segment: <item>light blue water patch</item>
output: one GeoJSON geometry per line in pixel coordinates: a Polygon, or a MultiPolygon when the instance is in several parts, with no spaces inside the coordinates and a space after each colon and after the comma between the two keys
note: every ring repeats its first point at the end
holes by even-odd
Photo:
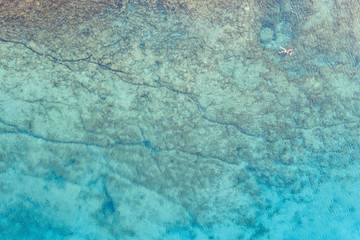
{"type": "Polygon", "coordinates": [[[311,203],[304,202],[295,205],[285,203],[281,208],[283,212],[282,222],[277,223],[276,229],[281,231],[274,234],[273,238],[290,239],[360,239],[358,231],[360,222],[359,221],[360,214],[358,210],[359,204],[348,199],[356,198],[360,197],[355,191],[356,185],[350,186],[351,192],[347,190],[341,189],[338,183],[333,183],[321,189],[316,195],[310,196],[312,199],[311,203]]]}

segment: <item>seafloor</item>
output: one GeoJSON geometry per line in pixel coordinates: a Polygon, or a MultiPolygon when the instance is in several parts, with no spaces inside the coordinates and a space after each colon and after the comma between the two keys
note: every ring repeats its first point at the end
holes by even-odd
{"type": "Polygon", "coordinates": [[[360,240],[360,58],[360,5],[357,1],[341,0],[306,1],[294,0],[154,1],[77,1],[49,1],[50,7],[41,4],[36,0],[0,1],[0,240],[63,239],[67,240],[178,239],[221,239],[360,240]],[[293,56],[278,54],[280,46],[293,49],[293,56]]]}

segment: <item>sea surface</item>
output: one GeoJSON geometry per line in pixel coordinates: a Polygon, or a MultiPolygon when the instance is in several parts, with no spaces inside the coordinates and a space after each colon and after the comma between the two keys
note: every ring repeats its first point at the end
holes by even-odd
{"type": "Polygon", "coordinates": [[[360,240],[360,29],[360,2],[349,0],[253,0],[181,0],[7,1],[0,1],[0,240],[178,240],[183,239],[206,240],[360,240]],[[292,50],[292,54],[281,53],[280,47],[292,50]]]}

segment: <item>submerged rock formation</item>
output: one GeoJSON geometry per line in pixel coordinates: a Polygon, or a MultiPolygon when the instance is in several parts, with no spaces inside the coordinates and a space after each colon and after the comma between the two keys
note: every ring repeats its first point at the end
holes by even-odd
{"type": "Polygon", "coordinates": [[[359,77],[358,54],[350,47],[359,44],[356,24],[337,11],[350,12],[352,6],[340,1],[330,1],[300,5],[293,1],[142,1],[67,1],[0,1],[0,198],[4,204],[0,204],[0,238],[63,239],[74,237],[81,239],[224,239],[298,238],[305,239],[309,236],[339,236],[340,231],[317,230],[325,223],[343,229],[354,235],[360,208],[355,185],[359,182],[359,77]],[[278,55],[279,44],[295,49],[293,57],[278,55]],[[331,211],[348,220],[338,223],[331,211]]]}

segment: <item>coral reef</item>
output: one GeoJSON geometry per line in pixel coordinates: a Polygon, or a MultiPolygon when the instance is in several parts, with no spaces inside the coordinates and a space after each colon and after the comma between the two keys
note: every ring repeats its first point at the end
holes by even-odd
{"type": "Polygon", "coordinates": [[[351,48],[360,42],[357,28],[359,20],[354,14],[351,21],[346,14],[353,13],[353,3],[337,0],[299,4],[295,1],[169,1],[84,1],[20,1],[0,1],[0,146],[0,206],[0,238],[57,239],[145,239],[306,239],[310,235],[320,238],[340,237],[343,230],[351,240],[358,233],[359,203],[356,187],[359,182],[359,80],[358,53],[351,48]],[[277,55],[279,44],[294,48],[294,56],[277,55]],[[333,230],[323,229],[324,219],[331,225],[333,230]],[[347,220],[339,223],[337,217],[347,220]]]}
{"type": "Polygon", "coordinates": [[[36,26],[40,28],[45,28],[50,29],[56,26],[60,26],[73,24],[77,24],[91,17],[96,13],[100,13],[110,8],[124,9],[126,5],[126,0],[96,0],[92,1],[82,0],[75,1],[63,0],[14,0],[12,1],[0,1],[0,20],[4,25],[15,24],[24,24],[28,26],[36,26]]]}

